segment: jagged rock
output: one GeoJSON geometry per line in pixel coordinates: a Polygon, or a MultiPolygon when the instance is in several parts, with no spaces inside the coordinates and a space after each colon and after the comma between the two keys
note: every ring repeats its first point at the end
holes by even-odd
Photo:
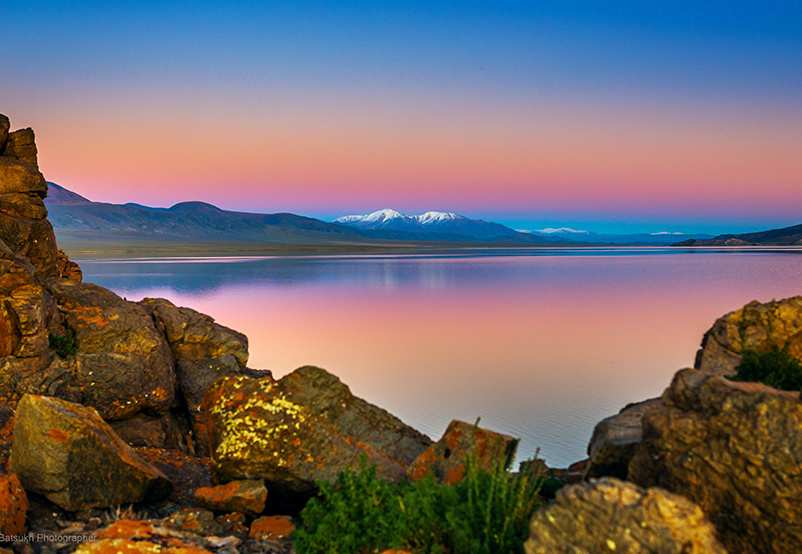
{"type": "Polygon", "coordinates": [[[7,193],[0,193],[0,212],[13,217],[27,219],[38,220],[46,218],[48,213],[44,202],[40,196],[34,193],[9,192],[7,193]]]}
{"type": "Polygon", "coordinates": [[[716,527],[721,540],[731,553],[802,552],[802,407],[798,392],[779,391],[758,383],[733,382],[697,369],[686,369],[677,373],[662,398],[662,405],[646,414],[643,419],[643,439],[630,463],[628,479],[643,486],[658,486],[682,495],[698,503],[716,527]]]}
{"type": "Polygon", "coordinates": [[[742,308],[719,318],[704,336],[701,348],[697,354],[695,367],[707,373],[726,376],[735,374],[735,368],[741,363],[743,350],[763,350],[773,345],[781,347],[788,341],[789,353],[802,360],[802,295],[778,301],[763,303],[753,301],[742,308]]]}
{"type": "Polygon", "coordinates": [[[168,341],[175,363],[175,368],[180,388],[192,419],[193,429],[202,452],[208,451],[208,441],[206,435],[206,415],[202,408],[204,394],[211,382],[220,377],[238,375],[245,373],[248,356],[248,343],[245,335],[218,324],[211,317],[188,308],[178,308],[167,300],[146,298],[140,303],[149,313],[168,341]]]}
{"type": "Polygon", "coordinates": [[[98,507],[112,507],[167,496],[173,487],[163,474],[140,458],[122,441],[100,417],[95,410],[81,405],[43,396],[27,395],[20,400],[15,414],[14,437],[10,463],[11,470],[18,475],[25,489],[43,495],[66,510],[73,511],[98,507]]]}
{"type": "Polygon", "coordinates": [[[609,476],[625,479],[627,475],[629,462],[634,454],[636,446],[641,442],[643,434],[642,427],[642,419],[644,415],[661,404],[661,399],[657,398],[628,405],[617,414],[601,421],[595,427],[588,447],[589,463],[585,473],[585,477],[594,477],[609,476]]]}
{"type": "Polygon", "coordinates": [[[262,480],[244,480],[242,481],[232,481],[226,484],[213,487],[203,487],[196,490],[195,495],[195,500],[199,506],[210,510],[228,512],[238,512],[250,515],[257,515],[264,511],[268,492],[262,480]]]}
{"type": "Polygon", "coordinates": [[[120,438],[130,446],[139,447],[160,448],[176,450],[182,446],[183,434],[174,416],[169,412],[161,416],[149,416],[141,412],[128,419],[108,422],[111,427],[120,438]]]}
{"type": "Polygon", "coordinates": [[[0,113],[0,155],[2,155],[4,151],[7,140],[10,127],[10,122],[8,117],[0,113]]]}
{"type": "Polygon", "coordinates": [[[67,328],[74,331],[78,352],[63,361],[69,368],[82,390],[82,403],[96,408],[103,418],[110,420],[127,419],[142,410],[162,414],[175,404],[175,376],[169,347],[161,334],[157,331],[149,314],[138,304],[126,301],[110,291],[99,286],[62,279],[53,279],[45,283],[56,301],[67,328]]]}
{"type": "Polygon", "coordinates": [[[70,260],[67,254],[63,250],[59,249],[57,250],[58,256],[57,261],[58,277],[69,279],[76,281],[81,282],[83,277],[81,267],[75,262],[70,260]]]}
{"type": "Polygon", "coordinates": [[[44,278],[56,276],[57,272],[57,251],[54,231],[50,222],[46,219],[39,220],[16,217],[0,212],[0,237],[12,251],[19,255],[26,257],[34,267],[38,278],[44,278]]]}
{"type": "Polygon", "coordinates": [[[26,515],[28,508],[28,500],[25,491],[22,487],[18,478],[14,473],[10,475],[0,475],[0,536],[20,535],[24,533],[26,529],[26,515]]]}
{"type": "Polygon", "coordinates": [[[526,554],[598,554],[614,552],[625,552],[631,554],[726,554],[727,552],[716,539],[715,530],[699,507],[687,499],[657,488],[643,489],[631,483],[627,483],[614,478],[605,478],[585,483],[567,486],[557,492],[555,502],[536,514],[532,520],[530,537],[524,546],[526,554]]]}
{"type": "Polygon", "coordinates": [[[38,171],[38,153],[35,141],[35,134],[31,128],[27,128],[8,133],[7,141],[2,156],[18,160],[31,166],[38,171]]]}
{"type": "Polygon", "coordinates": [[[194,493],[198,488],[213,486],[209,458],[199,458],[190,454],[174,450],[167,450],[159,448],[148,448],[140,447],[135,449],[137,454],[168,477],[175,487],[166,501],[179,506],[195,506],[194,493]]]}
{"type": "Polygon", "coordinates": [[[369,463],[376,463],[379,476],[395,481],[402,479],[408,466],[430,445],[431,441],[384,410],[352,395],[349,389],[337,377],[319,368],[305,365],[277,381],[244,377],[227,377],[214,382],[207,391],[205,401],[213,470],[220,479],[227,480],[263,478],[273,494],[276,489],[290,492],[309,493],[314,490],[314,482],[319,479],[333,482],[339,472],[349,467],[358,468],[360,455],[367,455],[369,463]]]}
{"type": "Polygon", "coordinates": [[[34,194],[43,200],[47,195],[47,184],[44,177],[40,172],[29,165],[18,160],[7,157],[0,156],[0,193],[5,194],[11,193],[34,194]]]}
{"type": "Polygon", "coordinates": [[[476,456],[477,467],[491,471],[498,464],[508,467],[514,458],[519,440],[510,436],[480,428],[465,422],[453,420],[448,426],[442,438],[423,452],[408,468],[407,475],[414,480],[419,480],[432,471],[437,479],[448,484],[456,483],[464,479],[466,459],[472,455],[476,456]]]}

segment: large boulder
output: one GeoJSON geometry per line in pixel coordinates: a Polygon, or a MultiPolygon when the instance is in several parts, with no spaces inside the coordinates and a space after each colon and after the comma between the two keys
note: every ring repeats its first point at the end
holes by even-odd
{"type": "Polygon", "coordinates": [[[631,554],[726,554],[727,550],[716,540],[715,530],[698,506],[681,496],[656,488],[644,489],[614,478],[605,478],[585,483],[567,486],[557,492],[555,502],[536,514],[531,523],[531,535],[524,547],[526,554],[607,554],[611,552],[623,552],[631,554]]]}
{"type": "Polygon", "coordinates": [[[208,441],[206,435],[206,414],[202,407],[205,391],[212,382],[220,377],[240,375],[245,372],[248,358],[248,343],[245,335],[216,323],[213,318],[189,308],[177,307],[167,300],[146,298],[139,303],[152,317],[156,326],[167,339],[175,362],[175,369],[179,386],[192,420],[193,429],[201,451],[208,451],[208,441]]]}
{"type": "Polygon", "coordinates": [[[91,284],[62,279],[50,279],[46,284],[49,291],[55,299],[66,329],[74,333],[78,351],[58,362],[69,369],[82,391],[82,403],[96,408],[103,418],[110,420],[126,419],[143,410],[155,414],[162,414],[175,404],[175,375],[169,346],[145,309],[135,303],[124,300],[107,289],[91,284]]]}
{"type": "Polygon", "coordinates": [[[632,404],[625,407],[617,414],[601,421],[595,427],[588,448],[589,462],[585,472],[585,478],[594,477],[609,476],[625,479],[628,471],[628,466],[637,446],[643,438],[642,421],[644,415],[662,404],[660,397],[632,404]]]}
{"type": "Polygon", "coordinates": [[[743,360],[742,351],[747,350],[765,350],[772,346],[783,347],[787,342],[789,353],[802,360],[802,295],[782,300],[765,303],[754,301],[741,308],[718,319],[704,336],[701,348],[697,354],[695,367],[707,373],[724,376],[736,374],[735,369],[743,360]]]}
{"type": "Polygon", "coordinates": [[[797,392],[780,391],[757,383],[733,382],[697,369],[686,369],[677,373],[662,398],[663,404],[643,416],[643,438],[630,462],[628,479],[644,487],[658,486],[687,497],[700,505],[717,529],[721,540],[731,553],[786,552],[802,552],[802,403],[797,392]]]}
{"type": "Polygon", "coordinates": [[[155,468],[143,460],[111,430],[94,409],[49,397],[26,394],[20,401],[15,414],[14,439],[10,462],[11,470],[18,475],[25,489],[42,495],[69,512],[99,507],[106,508],[167,496],[173,487],[167,478],[155,468]]]}
{"type": "Polygon", "coordinates": [[[35,142],[35,135],[31,127],[8,133],[5,147],[1,154],[5,157],[11,158],[20,161],[29,165],[38,171],[38,151],[35,142]]]}
{"type": "Polygon", "coordinates": [[[463,480],[469,457],[473,457],[474,462],[479,469],[492,470],[498,465],[507,468],[512,462],[520,439],[500,433],[480,428],[476,425],[456,420],[453,420],[448,426],[442,438],[423,452],[409,467],[407,473],[412,480],[419,480],[431,472],[440,481],[451,485],[463,480]]]}
{"type": "Polygon", "coordinates": [[[308,494],[314,490],[316,480],[334,481],[338,473],[348,468],[358,467],[360,456],[367,456],[369,463],[376,464],[378,475],[393,481],[401,481],[407,468],[431,443],[429,439],[384,410],[352,395],[349,389],[335,376],[318,367],[304,366],[287,375],[277,382],[267,378],[230,377],[217,380],[207,391],[205,400],[213,469],[217,476],[224,481],[242,479],[265,479],[269,489],[308,494]]]}

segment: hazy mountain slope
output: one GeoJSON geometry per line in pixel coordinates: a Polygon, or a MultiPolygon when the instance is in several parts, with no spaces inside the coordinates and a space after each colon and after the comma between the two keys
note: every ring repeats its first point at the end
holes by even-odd
{"type": "Polygon", "coordinates": [[[731,246],[748,245],[771,246],[797,246],[802,245],[802,224],[788,227],[757,232],[738,234],[726,234],[717,236],[711,239],[703,240],[688,240],[676,243],[672,246],[731,246]]]}

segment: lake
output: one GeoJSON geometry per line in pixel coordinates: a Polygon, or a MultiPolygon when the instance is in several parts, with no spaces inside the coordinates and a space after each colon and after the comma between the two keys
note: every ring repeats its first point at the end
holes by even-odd
{"type": "Polygon", "coordinates": [[[159,296],[211,315],[220,323],[247,334],[250,344],[250,368],[271,369],[277,378],[306,363],[320,366],[339,376],[355,394],[386,409],[436,440],[452,418],[473,422],[480,416],[482,426],[522,438],[518,459],[530,457],[537,448],[551,466],[563,467],[584,457],[594,424],[629,403],[660,395],[676,370],[692,365],[702,336],[717,318],[753,300],[766,301],[802,294],[802,248],[691,249],[669,248],[543,248],[416,255],[80,260],[85,281],[100,284],[131,300],[159,296]]]}

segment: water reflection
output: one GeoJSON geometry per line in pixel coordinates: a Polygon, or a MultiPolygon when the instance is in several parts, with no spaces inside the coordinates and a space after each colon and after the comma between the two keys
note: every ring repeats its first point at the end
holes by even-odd
{"type": "Polygon", "coordinates": [[[802,258],[797,250],[685,251],[674,249],[547,249],[533,251],[430,256],[273,258],[209,260],[82,262],[86,278],[131,298],[162,296],[212,315],[222,323],[249,335],[252,367],[270,368],[280,376],[303,364],[317,364],[337,374],[357,394],[385,408],[431,436],[438,437],[452,417],[472,421],[480,415],[484,425],[523,437],[521,455],[530,456],[538,446],[551,464],[566,464],[582,458],[594,423],[628,403],[660,394],[678,368],[691,364],[702,335],[717,317],[754,299],[765,301],[802,292],[802,258]]]}

